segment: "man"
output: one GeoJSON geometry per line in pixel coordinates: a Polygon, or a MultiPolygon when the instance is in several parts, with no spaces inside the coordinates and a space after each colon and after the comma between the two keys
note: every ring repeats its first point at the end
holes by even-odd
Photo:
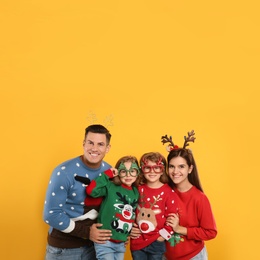
{"type": "Polygon", "coordinates": [[[86,185],[76,179],[81,178],[91,180],[95,178],[102,172],[112,167],[102,159],[110,149],[110,141],[111,135],[107,129],[101,125],[90,125],[85,130],[85,137],[83,143],[83,155],[77,157],[67,161],[57,166],[53,171],[46,194],[46,198],[44,208],[44,220],[50,227],[48,234],[48,241],[45,260],[67,260],[74,259],[89,260],[96,259],[93,242],[103,243],[110,238],[111,234],[110,230],[97,229],[103,224],[95,223],[97,211],[100,201],[86,197],[86,185]]]}

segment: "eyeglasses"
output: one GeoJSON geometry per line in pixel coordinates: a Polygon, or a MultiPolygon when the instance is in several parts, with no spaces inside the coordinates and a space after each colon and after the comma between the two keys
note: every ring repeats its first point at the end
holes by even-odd
{"type": "Polygon", "coordinates": [[[154,173],[159,173],[163,172],[164,168],[164,166],[162,165],[152,165],[154,166],[148,165],[143,165],[142,168],[143,173],[146,173],[144,174],[152,172],[153,169],[154,173]]]}
{"type": "Polygon", "coordinates": [[[133,168],[132,168],[128,170],[124,169],[120,170],[118,174],[120,177],[124,177],[128,175],[128,174],[133,177],[136,177],[139,173],[137,169],[133,168]]]}

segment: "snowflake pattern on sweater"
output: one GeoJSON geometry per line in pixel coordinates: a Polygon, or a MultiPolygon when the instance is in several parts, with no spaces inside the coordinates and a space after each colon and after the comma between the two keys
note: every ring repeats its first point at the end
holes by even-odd
{"type": "MultiPolygon", "coordinates": [[[[84,164],[79,156],[70,160],[66,161],[55,168],[52,173],[46,194],[43,216],[45,222],[50,226],[49,233],[50,235],[54,229],[68,234],[74,231],[76,224],[87,219],[96,219],[98,214],[95,210],[89,212],[85,212],[85,207],[86,191],[85,193],[86,185],[75,180],[76,175],[89,178],[91,180],[97,177],[102,172],[111,167],[109,164],[103,161],[101,165],[98,169],[91,169],[84,164]]],[[[80,233],[78,234],[73,233],[72,240],[74,236],[83,237],[87,235],[80,233]]]]}

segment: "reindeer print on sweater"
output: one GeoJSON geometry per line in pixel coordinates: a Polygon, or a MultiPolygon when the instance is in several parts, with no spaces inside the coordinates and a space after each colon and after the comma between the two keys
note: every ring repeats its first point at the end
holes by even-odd
{"type": "Polygon", "coordinates": [[[155,189],[149,187],[145,184],[139,186],[139,199],[138,206],[136,212],[136,222],[142,234],[139,238],[131,240],[131,250],[139,250],[147,246],[156,240],[160,236],[167,240],[171,237],[174,232],[171,228],[165,224],[167,217],[169,213],[177,213],[178,209],[178,197],[174,191],[174,190],[170,188],[168,184],[164,184],[162,187],[155,189]]]}
{"type": "Polygon", "coordinates": [[[87,194],[93,197],[102,197],[102,202],[98,216],[97,222],[103,224],[102,229],[109,229],[112,231],[112,235],[111,240],[117,242],[121,241],[122,242],[126,241],[136,217],[135,212],[137,205],[139,195],[138,191],[136,187],[130,187],[123,184],[117,185],[109,180],[113,177],[113,173],[110,168],[102,174],[97,178],[91,182],[89,186],[86,188],[87,194]]]}
{"type": "Polygon", "coordinates": [[[117,192],[116,193],[119,199],[122,203],[115,203],[114,206],[115,208],[120,210],[120,213],[116,213],[115,218],[116,216],[116,219],[112,221],[111,226],[114,229],[118,232],[129,234],[132,228],[132,223],[133,225],[135,215],[134,210],[135,209],[137,204],[137,200],[130,202],[127,200],[126,195],[122,195],[121,193],[117,192]]]}

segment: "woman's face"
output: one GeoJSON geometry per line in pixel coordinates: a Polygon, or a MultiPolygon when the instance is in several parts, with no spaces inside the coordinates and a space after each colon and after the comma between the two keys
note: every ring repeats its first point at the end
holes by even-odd
{"type": "Polygon", "coordinates": [[[179,156],[171,159],[168,164],[168,172],[169,176],[175,185],[177,185],[177,186],[181,184],[189,183],[188,177],[188,173],[189,174],[192,172],[193,166],[188,166],[187,161],[183,158],[179,156]]]}

